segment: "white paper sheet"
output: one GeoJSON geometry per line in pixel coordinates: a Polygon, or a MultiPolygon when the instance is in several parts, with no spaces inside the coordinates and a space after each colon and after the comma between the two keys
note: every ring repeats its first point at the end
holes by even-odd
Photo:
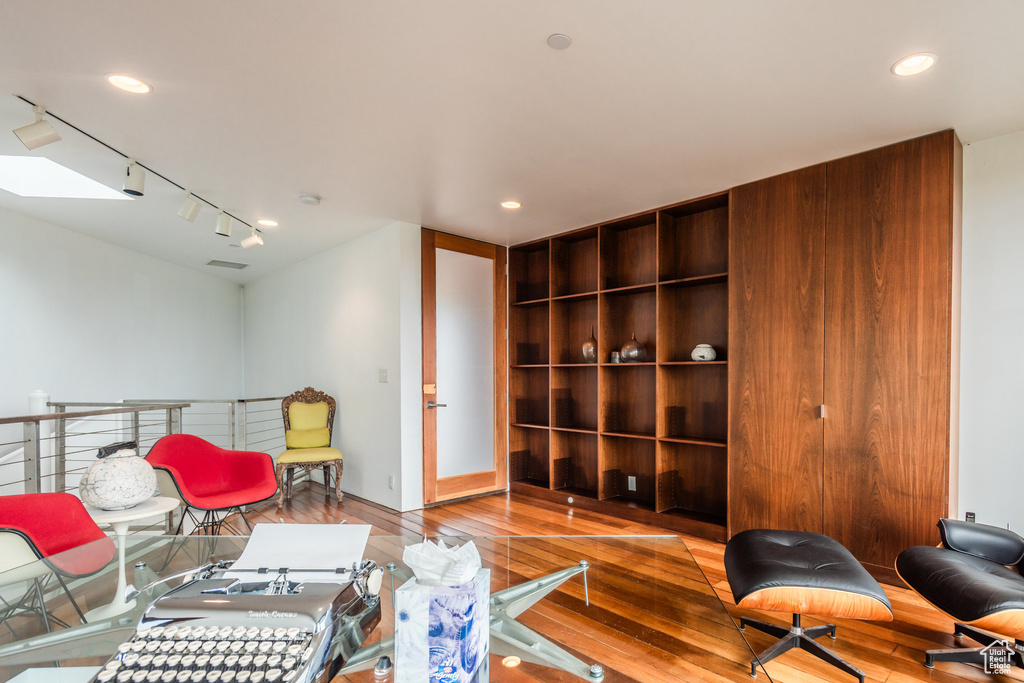
{"type": "Polygon", "coordinates": [[[257,524],[241,556],[223,576],[245,581],[272,580],[276,577],[276,569],[285,568],[292,570],[287,577],[292,581],[319,581],[342,582],[350,580],[350,572],[339,574],[334,572],[335,567],[350,570],[354,564],[363,560],[371,525],[329,524],[257,524]],[[236,571],[236,570],[271,569],[271,575],[236,571]],[[293,570],[326,570],[319,572],[302,572],[293,570]]]}

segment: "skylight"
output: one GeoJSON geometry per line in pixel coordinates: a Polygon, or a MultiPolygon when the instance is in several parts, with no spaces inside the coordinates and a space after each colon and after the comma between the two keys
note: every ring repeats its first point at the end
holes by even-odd
{"type": "Polygon", "coordinates": [[[0,188],[23,197],[70,198],[95,199],[130,200],[130,197],[48,159],[43,157],[0,155],[0,188]]]}

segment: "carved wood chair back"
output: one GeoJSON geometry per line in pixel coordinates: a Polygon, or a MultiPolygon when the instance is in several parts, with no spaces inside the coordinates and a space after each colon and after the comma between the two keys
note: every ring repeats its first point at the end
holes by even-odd
{"type": "Polygon", "coordinates": [[[323,402],[328,404],[328,416],[327,425],[330,434],[333,440],[333,427],[336,409],[336,403],[334,398],[327,394],[312,387],[307,387],[284,398],[282,402],[282,411],[284,427],[286,431],[290,429],[290,419],[289,408],[291,404],[297,402],[305,404],[313,404],[323,402]]]}

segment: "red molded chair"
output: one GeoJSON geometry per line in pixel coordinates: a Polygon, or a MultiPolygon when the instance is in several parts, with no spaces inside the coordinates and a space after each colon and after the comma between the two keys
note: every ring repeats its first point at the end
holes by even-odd
{"type": "Polygon", "coordinates": [[[115,545],[92,519],[79,499],[68,493],[37,493],[0,496],[0,570],[6,570],[5,579],[13,581],[32,580],[33,586],[18,603],[4,605],[3,620],[23,611],[37,612],[41,617],[48,632],[50,618],[66,627],[64,622],[48,615],[42,603],[43,582],[50,576],[39,564],[28,564],[21,573],[16,569],[41,558],[60,583],[83,623],[86,619],[63,579],[88,576],[97,572],[112,560],[116,551],[115,545]]]}
{"type": "Polygon", "coordinates": [[[223,449],[196,436],[185,434],[173,434],[161,438],[153,446],[145,459],[155,468],[162,495],[176,496],[184,502],[185,510],[176,532],[180,532],[187,515],[194,522],[198,533],[219,534],[227,515],[221,517],[217,513],[237,511],[251,532],[252,528],[240,507],[265,501],[277,495],[277,485],[273,460],[267,453],[223,449]],[[193,510],[204,512],[201,518],[197,517],[193,510]]]}

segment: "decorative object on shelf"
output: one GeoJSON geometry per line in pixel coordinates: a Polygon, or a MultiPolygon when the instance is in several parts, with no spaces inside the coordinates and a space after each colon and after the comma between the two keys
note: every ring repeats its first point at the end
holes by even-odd
{"type": "Polygon", "coordinates": [[[620,363],[621,361],[620,355],[619,351],[612,351],[610,354],[610,363],[620,363]]]}
{"type": "Polygon", "coordinates": [[[143,458],[137,455],[137,445],[133,440],[103,447],[98,450],[97,461],[91,464],[82,477],[79,487],[80,497],[85,504],[105,510],[121,510],[131,508],[154,495],[157,487],[157,478],[152,466],[143,458]]]}
{"type": "Polygon", "coordinates": [[[716,359],[717,354],[713,347],[709,344],[698,344],[691,353],[691,358],[695,361],[712,361],[716,359]]]}
{"type": "Polygon", "coordinates": [[[594,331],[592,326],[591,336],[582,344],[582,352],[583,358],[586,363],[595,363],[597,359],[597,341],[594,335],[594,331]]]}
{"type": "Polygon", "coordinates": [[[646,358],[646,348],[643,343],[637,340],[633,332],[631,340],[625,343],[621,349],[620,356],[623,362],[643,362],[646,358]]]}

